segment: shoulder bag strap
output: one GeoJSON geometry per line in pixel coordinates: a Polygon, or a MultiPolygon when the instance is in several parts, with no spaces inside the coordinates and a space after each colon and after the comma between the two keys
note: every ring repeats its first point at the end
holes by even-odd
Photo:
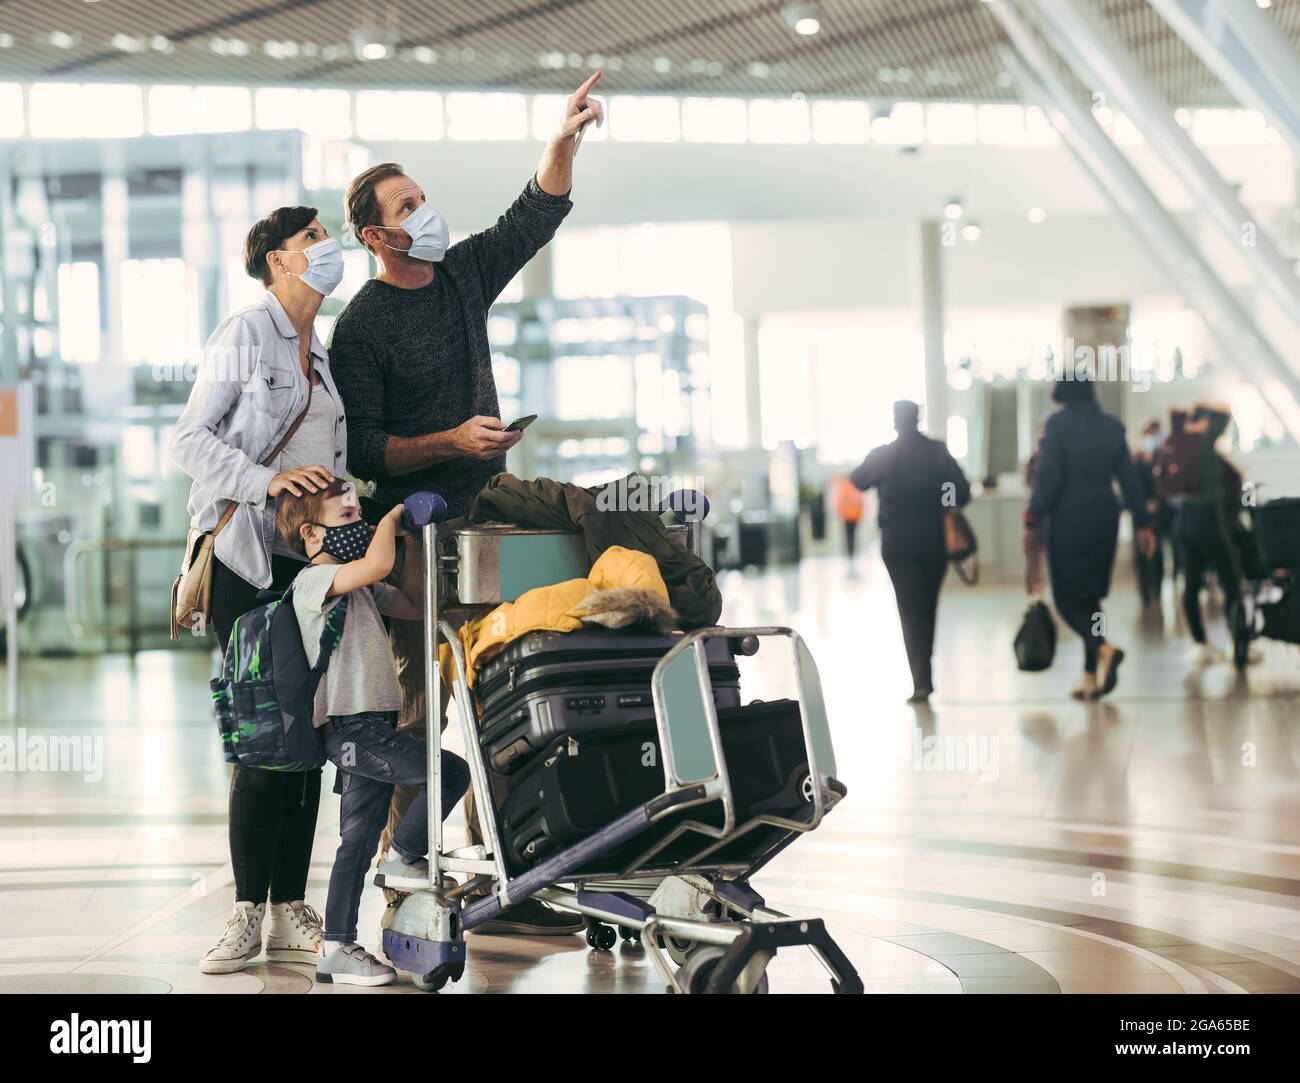
{"type": "MultiPolygon", "coordinates": [[[[269,466],[284,449],[297,431],[307,415],[311,404],[313,384],[310,371],[308,377],[309,390],[306,404],[283,437],[260,465],[269,466]]],[[[227,524],[239,505],[237,501],[231,501],[211,531],[211,536],[213,540],[227,524]]]]}

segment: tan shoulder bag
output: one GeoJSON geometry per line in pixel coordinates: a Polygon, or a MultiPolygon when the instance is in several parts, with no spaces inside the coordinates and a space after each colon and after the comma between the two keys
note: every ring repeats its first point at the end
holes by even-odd
{"type": "MultiPolygon", "coordinates": [[[[193,628],[195,614],[200,615],[205,627],[211,612],[212,565],[215,538],[228,523],[239,505],[237,501],[231,501],[212,529],[202,531],[193,527],[189,530],[181,571],[174,581],[171,592],[170,635],[171,640],[179,640],[182,627],[193,628]]],[[[310,408],[312,393],[312,382],[309,377],[309,392],[305,406],[284,436],[261,464],[268,467],[283,450],[300,426],[310,408]]]]}

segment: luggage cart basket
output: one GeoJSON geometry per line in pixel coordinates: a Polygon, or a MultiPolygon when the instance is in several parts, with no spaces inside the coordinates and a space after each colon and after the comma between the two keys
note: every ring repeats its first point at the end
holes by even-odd
{"type": "MultiPolygon", "coordinates": [[[[807,946],[827,970],[834,992],[862,992],[862,982],[819,918],[791,918],[771,908],[749,884],[749,877],[801,834],[814,829],[847,791],[835,777],[835,761],[820,681],[812,655],[798,633],[786,627],[704,628],[686,634],[657,662],[651,688],[665,784],[663,794],[626,812],[578,842],[521,870],[506,861],[490,769],[480,742],[479,721],[458,629],[464,622],[527,590],[588,574],[582,534],[487,524],[443,528],[432,522],[423,529],[425,580],[424,648],[427,698],[429,887],[402,898],[383,934],[384,953],[422,989],[434,991],[463,976],[466,958],[465,933],[531,896],[586,917],[588,946],[607,951],[621,938],[642,945],[671,992],[766,992],[766,967],[779,948],[807,946]],[[705,654],[706,640],[726,636],[738,653],[752,654],[764,638],[785,638],[791,643],[807,773],[801,784],[805,807],[799,816],[738,815],[705,654]],[[441,818],[441,702],[444,681],[437,643],[448,644],[455,671],[449,675],[464,740],[482,845],[447,849],[441,818]],[[447,872],[463,878],[455,889],[443,885],[447,872]]],[[[670,528],[676,540],[698,552],[699,521],[670,528]]]]}

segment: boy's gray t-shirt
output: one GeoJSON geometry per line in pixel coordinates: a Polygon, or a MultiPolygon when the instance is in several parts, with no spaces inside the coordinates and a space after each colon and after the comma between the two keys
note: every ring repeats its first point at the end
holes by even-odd
{"type": "MultiPolygon", "coordinates": [[[[398,591],[390,585],[378,582],[365,589],[354,590],[350,594],[342,638],[331,655],[316,696],[313,722],[319,728],[330,716],[345,716],[363,713],[400,710],[401,698],[394,656],[380,614],[387,611],[398,591]]],[[[308,662],[313,666],[318,659],[320,639],[328,613],[340,599],[326,596],[342,564],[308,565],[293,581],[293,601],[308,662]]]]}

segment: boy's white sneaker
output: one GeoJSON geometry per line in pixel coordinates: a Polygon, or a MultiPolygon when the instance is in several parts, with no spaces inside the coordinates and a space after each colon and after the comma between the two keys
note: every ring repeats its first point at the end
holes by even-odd
{"type": "Polygon", "coordinates": [[[333,947],[319,958],[316,969],[316,981],[325,984],[346,984],[369,987],[391,984],[396,978],[396,970],[381,962],[357,943],[346,943],[333,947]]]}
{"type": "Polygon", "coordinates": [[[319,953],[322,936],[322,922],[319,914],[302,900],[286,903],[270,903],[269,918],[265,942],[266,956],[269,961],[314,963],[319,953]]]}
{"type": "Polygon", "coordinates": [[[241,969],[262,951],[262,926],[266,904],[256,904],[246,901],[236,901],[232,912],[217,943],[204,954],[199,963],[201,972],[209,974],[231,973],[241,969]]]}
{"type": "Polygon", "coordinates": [[[380,863],[373,883],[381,887],[403,891],[416,891],[429,888],[429,868],[427,860],[422,858],[410,863],[399,855],[396,850],[391,850],[380,863]]]}

